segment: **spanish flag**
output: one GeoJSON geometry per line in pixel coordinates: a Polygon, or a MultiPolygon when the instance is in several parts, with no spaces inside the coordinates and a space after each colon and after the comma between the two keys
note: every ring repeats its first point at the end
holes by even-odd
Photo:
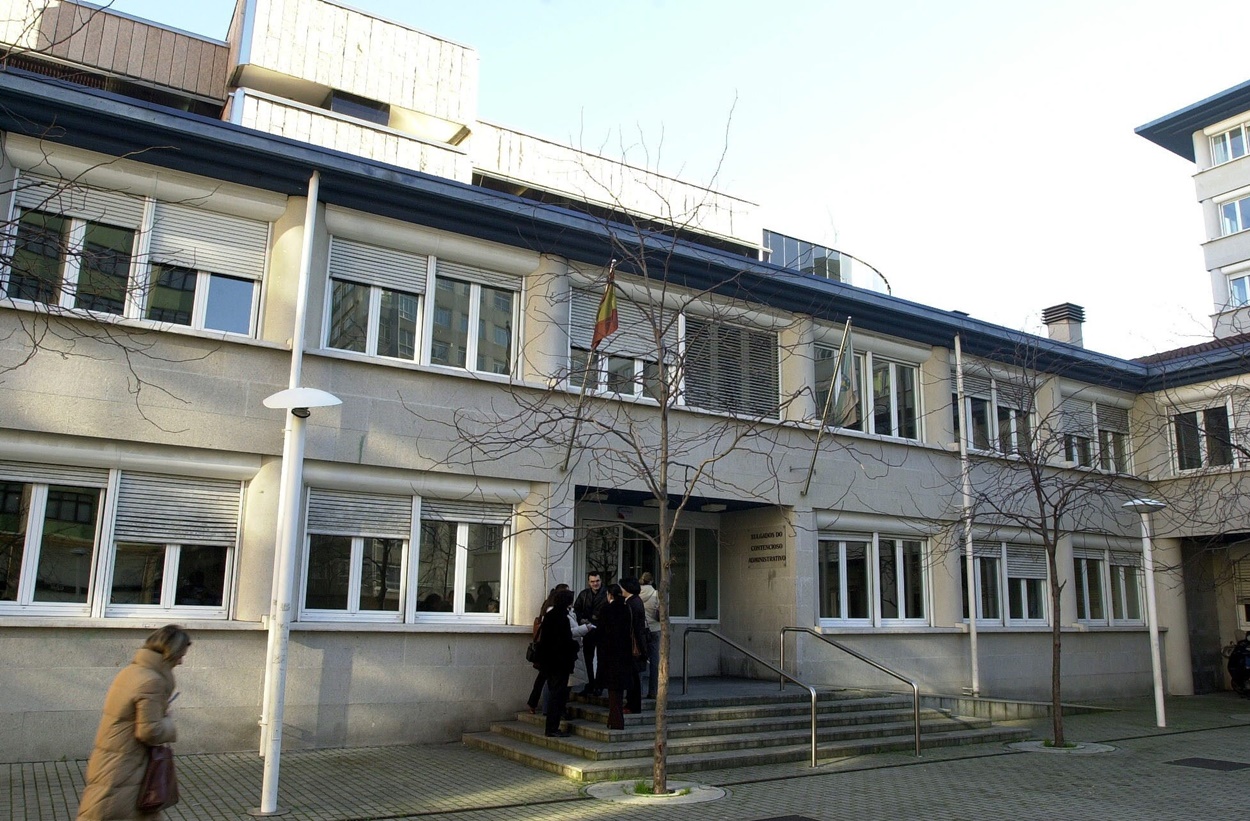
{"type": "Polygon", "coordinates": [[[597,312],[595,326],[591,344],[591,349],[596,349],[603,340],[619,329],[619,317],[615,295],[614,284],[614,272],[615,260],[609,270],[605,290],[597,312]]]}

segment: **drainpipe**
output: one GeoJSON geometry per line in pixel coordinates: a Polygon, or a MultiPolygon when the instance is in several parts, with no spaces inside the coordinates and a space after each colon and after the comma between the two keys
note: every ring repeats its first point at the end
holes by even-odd
{"type": "Polygon", "coordinates": [[[966,565],[967,602],[969,614],[969,633],[971,693],[973,697],[979,697],[979,676],[978,639],[976,615],[977,604],[972,526],[972,494],[967,442],[969,432],[964,390],[961,339],[957,333],[954,338],[958,416],[960,424],[959,438],[962,496],[962,511],[966,565]]]}

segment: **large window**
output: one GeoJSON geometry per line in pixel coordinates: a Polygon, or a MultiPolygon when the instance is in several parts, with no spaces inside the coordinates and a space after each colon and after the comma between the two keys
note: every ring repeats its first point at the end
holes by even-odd
{"type": "MultiPolygon", "coordinates": [[[[1046,624],[1047,580],[1046,554],[1042,548],[1023,546],[1005,543],[975,543],[973,549],[976,616],[978,623],[1005,625],[1046,624]]],[[[967,558],[961,554],[961,571],[960,576],[964,619],[968,619],[967,558]]]]}
{"type": "Polygon", "coordinates": [[[821,537],[819,541],[819,571],[820,616],[822,620],[849,625],[877,625],[897,623],[926,624],[925,554],[923,541],[874,534],[870,536],[821,537]]]}
{"type": "Polygon", "coordinates": [[[0,612],[12,609],[34,612],[84,614],[89,610],[91,585],[103,493],[99,487],[39,482],[1,480],[0,485],[0,612]]]}
{"type": "Polygon", "coordinates": [[[438,618],[437,614],[466,616],[502,622],[508,581],[510,541],[507,524],[511,511],[501,506],[478,506],[435,500],[423,500],[417,568],[417,609],[419,617],[438,618]]]}
{"type": "MultiPolygon", "coordinates": [[[[1025,385],[1006,380],[969,374],[964,375],[965,406],[964,411],[968,423],[967,445],[970,449],[1012,455],[1031,452],[1033,436],[1033,392],[1025,385]]],[[[960,433],[956,374],[951,375],[953,424],[956,435],[960,433]]]]}
{"type": "Polygon", "coordinates": [[[1250,226],[1250,197],[1244,197],[1239,199],[1230,201],[1220,204],[1221,228],[1221,236],[1227,236],[1242,231],[1250,226]]]}
{"type": "Polygon", "coordinates": [[[17,229],[10,267],[0,275],[0,292],[12,299],[160,323],[244,335],[254,335],[259,284],[265,269],[269,224],[183,204],[148,202],[139,197],[22,174],[16,183],[17,229]],[[146,257],[135,256],[146,249],[146,257]]]}
{"type": "Polygon", "coordinates": [[[414,361],[419,355],[419,325],[428,269],[428,255],[380,247],[335,236],[330,240],[328,310],[325,343],[327,347],[377,356],[414,361]]]}
{"type": "Polygon", "coordinates": [[[1074,583],[1077,602],[1077,616],[1080,621],[1107,624],[1138,624],[1143,622],[1144,587],[1141,558],[1137,553],[1078,548],[1074,552],[1074,583]]]}
{"type": "Polygon", "coordinates": [[[130,280],[135,238],[134,230],[100,222],[69,218],[40,211],[22,209],[18,218],[17,237],[5,292],[12,299],[42,303],[68,309],[79,309],[121,315],[125,309],[130,280]]]}
{"type": "Polygon", "coordinates": [[[686,327],[684,373],[684,404],[704,409],[751,416],[775,418],[778,414],[779,394],[779,370],[777,337],[775,333],[758,331],[687,316],[686,327]]]}
{"type": "Polygon", "coordinates": [[[638,358],[594,352],[585,349],[573,348],[570,360],[569,385],[581,389],[584,384],[587,390],[604,392],[625,396],[642,396],[659,401],[663,396],[660,369],[656,362],[638,358]]]}
{"type": "Polygon", "coordinates": [[[647,397],[658,400],[664,395],[662,391],[660,360],[672,362],[678,348],[678,324],[676,311],[663,308],[661,304],[643,304],[619,289],[617,294],[618,330],[600,342],[592,357],[591,346],[598,308],[603,292],[577,288],[572,291],[570,306],[570,360],[568,384],[573,387],[625,396],[647,397]]]}
{"type": "Polygon", "coordinates": [[[241,489],[240,482],[120,471],[96,469],[0,462],[0,611],[45,615],[92,615],[145,617],[225,618],[228,612],[241,489]],[[111,548],[100,551],[104,523],[111,510],[111,548]]]}
{"type": "Polygon", "coordinates": [[[149,616],[162,611],[177,611],[194,618],[225,618],[228,610],[240,505],[240,485],[238,481],[191,478],[166,475],[122,472],[119,483],[113,538],[112,566],[108,574],[108,597],[104,614],[122,616],[149,616]]]}
{"type": "MultiPolygon", "coordinates": [[[[912,365],[891,361],[870,352],[855,355],[854,370],[859,408],[854,420],[845,426],[849,429],[909,439],[919,439],[919,427],[918,368],[912,365]]],[[[817,412],[822,413],[827,402],[838,357],[836,347],[817,343],[815,347],[815,367],[817,412]]]]}
{"type": "Polygon", "coordinates": [[[1182,471],[1233,465],[1236,461],[1231,441],[1231,435],[1228,409],[1226,405],[1175,413],[1172,418],[1177,469],[1182,471]]]}
{"type": "Polygon", "coordinates": [[[1244,156],[1247,151],[1247,144],[1246,125],[1242,124],[1223,132],[1210,137],[1213,165],[1218,165],[1244,156]]]}
{"type": "Polygon", "coordinates": [[[512,371],[515,346],[518,295],[515,290],[493,285],[455,279],[444,275],[443,270],[460,267],[440,262],[434,297],[430,363],[508,376],[512,371]]]}
{"type": "MultiPolygon", "coordinates": [[[[706,528],[680,528],[674,532],[671,542],[670,616],[677,620],[715,620],[719,618],[719,539],[717,530],[706,528]]],[[[585,526],[582,542],[584,547],[584,562],[586,571],[599,571],[607,584],[628,576],[639,577],[645,572],[651,572],[658,587],[664,571],[659,561],[655,543],[659,532],[653,524],[626,525],[592,522],[585,526]]]]}

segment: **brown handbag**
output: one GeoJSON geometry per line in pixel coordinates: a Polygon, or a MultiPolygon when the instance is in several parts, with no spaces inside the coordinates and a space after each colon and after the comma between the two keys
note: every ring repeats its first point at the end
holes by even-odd
{"type": "Polygon", "coordinates": [[[179,793],[172,750],[168,745],[148,747],[149,759],[141,785],[138,801],[138,808],[141,812],[150,813],[161,811],[179,802],[179,793]]]}

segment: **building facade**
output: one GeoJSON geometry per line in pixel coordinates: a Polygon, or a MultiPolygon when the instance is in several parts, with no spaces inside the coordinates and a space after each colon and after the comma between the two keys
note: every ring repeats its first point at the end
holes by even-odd
{"type": "MultiPolygon", "coordinates": [[[[284,737],[290,747],[446,742],[517,709],[526,695],[524,649],[538,604],[557,581],[579,586],[586,572],[668,575],[674,632],[705,625],[775,661],[783,626],[816,627],[919,680],[925,692],[957,693],[970,687],[971,628],[976,627],[980,695],[1041,700],[1049,693],[1051,626],[1063,627],[1065,692],[1070,700],[1147,692],[1151,682],[1139,526],[1120,503],[1153,492],[1174,502],[1158,522],[1159,606],[1170,692],[1193,693],[1201,663],[1232,637],[1232,603],[1192,586],[1185,559],[1241,527],[1237,490],[1247,409],[1233,400],[1247,373],[1242,342],[1132,363],[1081,348],[1075,305],[1053,314],[1055,339],[1032,336],[765,260],[763,223],[753,203],[484,122],[477,113],[478,63],[473,50],[324,0],[241,0],[224,43],[90,7],[7,2],[9,69],[0,73],[6,249],[0,286],[0,650],[10,662],[0,674],[0,758],[30,761],[88,752],[104,688],[150,628],[176,620],[192,629],[196,645],[179,675],[186,752],[256,747],[281,514],[284,414],[261,401],[294,383],[330,392],[343,404],[307,410],[284,737]],[[1041,452],[1048,483],[1081,491],[1079,514],[1050,536],[1030,524],[1042,513],[984,490],[1041,452]],[[620,330],[596,346],[592,326],[613,262],[620,330]],[[1200,609],[1220,609],[1215,632],[1192,649],[1190,627],[1200,609]],[[675,514],[669,566],[659,564],[655,537],[675,514]],[[842,362],[855,401],[827,401],[842,362]],[[962,483],[965,466],[980,497],[974,517],[962,483]],[[832,422],[822,411],[832,403],[850,409],[832,422]],[[1051,580],[1063,584],[1057,609],[1047,595],[1051,580]],[[1219,520],[1179,514],[1218,507],[1219,520]]],[[[685,659],[674,642],[672,673],[759,675],[743,657],[697,640],[685,659]]],[[[805,645],[786,657],[811,681],[880,687],[886,683],[805,645]]]]}

